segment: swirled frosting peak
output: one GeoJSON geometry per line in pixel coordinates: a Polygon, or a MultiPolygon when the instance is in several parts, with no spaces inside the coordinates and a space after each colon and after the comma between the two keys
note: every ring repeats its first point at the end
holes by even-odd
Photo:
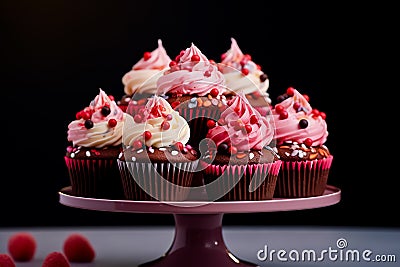
{"type": "Polygon", "coordinates": [[[272,110],[273,119],[275,124],[277,145],[289,142],[305,143],[309,146],[318,146],[322,145],[326,142],[328,134],[326,120],[325,122],[326,115],[325,113],[311,107],[308,101],[308,96],[302,94],[297,90],[292,87],[289,87],[284,94],[280,95],[277,100],[278,102],[272,110]]]}
{"type": "Polygon", "coordinates": [[[68,126],[67,138],[74,146],[78,146],[100,148],[110,146],[116,146],[121,145],[122,139],[122,131],[125,118],[125,114],[117,105],[113,97],[109,96],[101,89],[99,89],[99,94],[91,101],[89,105],[76,114],[76,120],[72,121],[68,126]]]}
{"type": "Polygon", "coordinates": [[[156,91],[156,82],[158,78],[162,75],[162,71],[168,68],[169,64],[171,60],[162,44],[162,42],[159,38],[157,48],[151,52],[144,52],[143,57],[135,64],[133,66],[131,70],[123,76],[122,81],[124,85],[124,93],[130,96],[135,93],[141,93],[154,94],[156,91]]]}
{"type": "Polygon", "coordinates": [[[164,72],[164,74],[157,80],[157,95],[190,95],[205,96],[209,94],[211,90],[216,89],[221,96],[226,91],[225,78],[214,63],[208,60],[206,56],[192,43],[190,47],[185,50],[182,50],[180,54],[170,64],[170,69],[164,72]]]}
{"type": "Polygon", "coordinates": [[[231,46],[229,50],[221,55],[221,61],[218,65],[220,70],[224,75],[227,87],[234,92],[242,91],[246,94],[255,93],[260,94],[266,98],[268,103],[272,103],[267,92],[269,85],[269,80],[267,75],[262,71],[260,66],[254,62],[249,54],[244,54],[239,47],[235,39],[231,37],[231,46]]]}
{"type": "Polygon", "coordinates": [[[261,116],[259,112],[252,107],[246,98],[243,92],[240,92],[228,101],[228,107],[221,115],[220,119],[215,123],[209,123],[208,125],[210,128],[206,137],[211,139],[219,150],[227,150],[231,151],[231,154],[235,152],[247,152],[251,150],[260,150],[271,142],[274,136],[274,130],[269,120],[265,117],[261,116]]]}
{"type": "Polygon", "coordinates": [[[133,117],[129,115],[126,116],[125,126],[123,134],[123,144],[126,148],[129,146],[139,148],[143,145],[150,147],[154,147],[158,148],[163,147],[169,147],[178,143],[184,145],[188,142],[190,135],[190,130],[187,121],[179,115],[178,111],[173,110],[169,103],[164,98],[155,95],[149,99],[144,109],[142,109],[133,117]]]}

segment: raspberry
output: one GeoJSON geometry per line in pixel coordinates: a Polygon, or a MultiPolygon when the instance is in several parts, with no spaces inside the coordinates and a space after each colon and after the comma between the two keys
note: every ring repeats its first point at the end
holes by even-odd
{"type": "Polygon", "coordinates": [[[16,266],[13,260],[9,255],[5,254],[0,254],[0,267],[16,267],[16,266]]]}
{"type": "Polygon", "coordinates": [[[14,234],[9,238],[8,243],[8,250],[10,254],[14,261],[24,262],[32,260],[36,251],[37,244],[35,238],[30,233],[26,232],[19,232],[14,234]]]}
{"type": "Polygon", "coordinates": [[[42,264],[42,267],[70,267],[70,264],[65,256],[65,255],[60,252],[56,251],[49,253],[44,260],[42,264]]]}
{"type": "Polygon", "coordinates": [[[63,249],[64,253],[69,261],[72,262],[88,263],[93,261],[95,257],[95,253],[94,249],[88,239],[84,236],[80,234],[76,233],[68,236],[66,240],[64,242],[63,249]]]}

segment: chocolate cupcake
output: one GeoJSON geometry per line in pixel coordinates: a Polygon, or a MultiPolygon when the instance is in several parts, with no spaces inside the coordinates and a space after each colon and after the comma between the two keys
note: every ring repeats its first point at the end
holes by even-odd
{"type": "Polygon", "coordinates": [[[66,154],[64,157],[69,174],[73,194],[77,196],[88,197],[103,198],[120,199],[124,197],[117,163],[117,159],[122,150],[122,131],[125,118],[125,114],[117,105],[113,98],[100,89],[99,93],[89,105],[76,114],[76,119],[68,124],[68,134],[67,138],[70,143],[67,148],[66,154]]]}
{"type": "Polygon", "coordinates": [[[189,125],[192,133],[189,141],[193,146],[198,146],[201,140],[205,138],[207,131],[206,123],[210,119],[218,120],[221,110],[225,108],[226,104],[225,97],[222,93],[226,91],[225,80],[222,74],[218,69],[214,61],[210,60],[192,43],[190,47],[180,53],[170,64],[170,69],[164,72],[157,82],[157,95],[163,96],[180,115],[185,118],[189,125]]]}
{"type": "Polygon", "coordinates": [[[190,129],[185,119],[180,116],[178,112],[174,110],[164,98],[157,96],[150,98],[145,107],[140,113],[133,116],[126,114],[125,126],[123,134],[123,151],[118,160],[118,164],[123,184],[125,198],[130,200],[143,201],[182,201],[186,200],[190,192],[190,187],[198,164],[199,152],[187,143],[190,137],[190,129]]]}
{"type": "Polygon", "coordinates": [[[148,98],[153,96],[156,92],[157,88],[156,84],[158,79],[169,66],[171,60],[162,44],[162,42],[159,38],[157,48],[151,52],[147,51],[143,53],[143,57],[135,64],[133,66],[131,70],[124,74],[122,78],[122,82],[124,86],[124,94],[117,103],[122,110],[133,116],[142,108],[145,106],[148,98]]]}
{"type": "Polygon", "coordinates": [[[290,198],[319,196],[323,194],[326,188],[329,172],[333,158],[328,148],[325,144],[328,135],[326,119],[325,113],[311,107],[308,96],[302,94],[291,86],[286,92],[278,97],[277,102],[272,110],[272,116],[276,129],[276,139],[277,143],[275,149],[279,156],[282,163],[278,178],[274,197],[281,198],[290,198]]]}
{"type": "Polygon", "coordinates": [[[207,192],[210,200],[225,201],[250,201],[269,200],[273,198],[277,177],[281,163],[276,154],[269,145],[273,141],[274,129],[270,119],[263,116],[253,107],[249,103],[243,92],[240,92],[228,101],[228,108],[221,115],[220,119],[217,122],[209,120],[208,125],[209,130],[207,134],[208,142],[208,149],[201,160],[207,192]]]}

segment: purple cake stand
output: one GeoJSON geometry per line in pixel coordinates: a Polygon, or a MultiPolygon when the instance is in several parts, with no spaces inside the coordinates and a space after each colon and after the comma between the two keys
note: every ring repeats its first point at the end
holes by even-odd
{"type": "Polygon", "coordinates": [[[245,213],[268,212],[298,210],[324,207],[340,202],[341,192],[339,188],[328,185],[322,196],[303,198],[285,198],[262,201],[204,202],[200,201],[176,202],[139,201],[87,198],[70,195],[71,187],[65,187],[59,193],[60,203],[67,206],[85,209],[113,212],[146,213],[174,214],[175,222],[175,235],[172,244],[167,252],[158,259],[140,265],[140,267],[188,267],[254,267],[258,265],[239,259],[231,253],[225,244],[222,234],[222,219],[224,213],[245,213]]]}

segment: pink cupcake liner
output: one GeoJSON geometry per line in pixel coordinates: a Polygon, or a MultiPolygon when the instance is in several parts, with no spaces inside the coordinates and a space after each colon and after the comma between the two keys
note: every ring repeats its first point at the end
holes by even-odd
{"type": "MultiPolygon", "coordinates": [[[[211,119],[218,120],[221,114],[220,110],[217,106],[203,107],[194,107],[196,108],[182,107],[178,106],[177,110],[179,113],[188,123],[192,133],[188,142],[190,145],[197,147],[201,140],[202,140],[206,137],[208,129],[207,125],[207,121],[211,119]]],[[[188,105],[185,103],[181,105],[188,105]]]]}
{"type": "Polygon", "coordinates": [[[119,199],[123,198],[123,190],[116,159],[73,159],[66,156],[64,158],[68,170],[70,182],[71,184],[72,194],[76,196],[101,198],[110,199],[119,199]]]}
{"type": "Polygon", "coordinates": [[[204,170],[205,177],[204,177],[209,199],[214,199],[218,201],[250,201],[269,200],[273,198],[277,177],[280,170],[281,162],[280,160],[271,163],[244,165],[231,165],[227,166],[213,165],[209,165],[204,170]],[[211,187],[209,183],[215,183],[211,187]]]}
{"type": "Polygon", "coordinates": [[[117,159],[123,186],[125,198],[129,200],[146,201],[183,201],[188,198],[194,174],[197,167],[198,160],[184,163],[143,163],[122,161],[117,159]]]}
{"type": "Polygon", "coordinates": [[[304,161],[283,162],[278,177],[274,197],[279,198],[294,198],[305,197],[320,196],[325,192],[330,168],[334,157],[332,155],[324,159],[304,161]]]}

